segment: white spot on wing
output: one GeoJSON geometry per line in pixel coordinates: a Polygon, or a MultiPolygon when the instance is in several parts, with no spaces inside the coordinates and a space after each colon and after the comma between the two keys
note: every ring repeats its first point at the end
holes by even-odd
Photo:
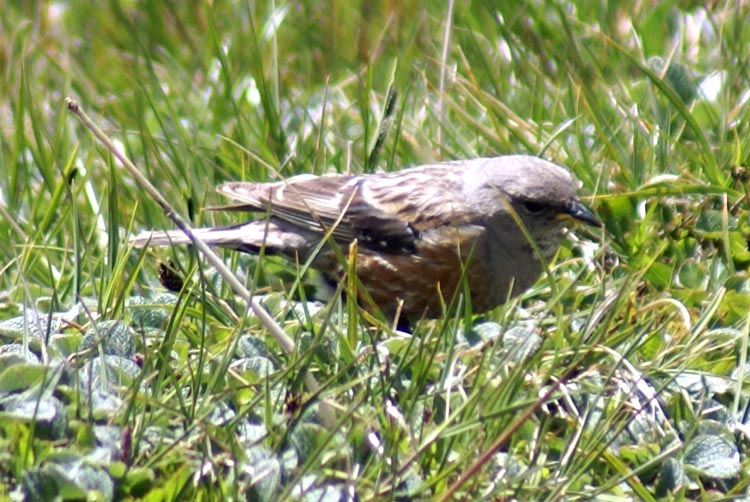
{"type": "Polygon", "coordinates": [[[376,254],[377,255],[373,255],[374,259],[383,267],[388,269],[393,272],[397,272],[397,268],[391,263],[386,259],[381,256],[376,254]]]}

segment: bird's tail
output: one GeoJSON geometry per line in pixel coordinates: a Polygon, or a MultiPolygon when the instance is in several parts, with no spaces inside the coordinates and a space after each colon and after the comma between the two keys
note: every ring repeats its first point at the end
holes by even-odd
{"type": "MultiPolygon", "coordinates": [[[[157,246],[180,245],[190,244],[191,241],[187,234],[179,230],[172,230],[170,231],[145,231],[132,238],[130,242],[134,247],[157,246]]],[[[238,238],[237,229],[230,227],[219,227],[215,228],[202,228],[192,229],[191,232],[209,245],[215,246],[219,246],[226,242],[232,242],[238,238]]]]}
{"type": "MultiPolygon", "coordinates": [[[[285,230],[274,222],[258,220],[232,226],[191,229],[191,232],[210,246],[223,247],[256,254],[261,248],[265,248],[272,253],[290,254],[307,248],[310,244],[306,238],[298,233],[285,230]]],[[[172,230],[168,231],[144,231],[129,241],[134,247],[180,245],[190,244],[191,240],[182,230],[172,230]]]]}

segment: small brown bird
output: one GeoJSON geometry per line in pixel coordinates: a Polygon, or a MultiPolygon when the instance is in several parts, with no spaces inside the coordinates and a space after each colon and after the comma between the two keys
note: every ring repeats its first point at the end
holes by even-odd
{"type": "MultiPolygon", "coordinates": [[[[199,229],[195,231],[207,244],[253,253],[279,254],[304,262],[313,256],[327,231],[345,253],[349,244],[357,240],[356,274],[368,293],[386,315],[394,316],[401,302],[401,312],[408,320],[442,315],[441,299],[447,303],[462,285],[463,274],[470,293],[471,307],[475,313],[486,312],[528,288],[542,274],[542,260],[549,260],[558,248],[565,223],[579,221],[599,228],[601,222],[576,199],[576,181],[567,169],[535,157],[518,155],[475,159],[418,166],[391,173],[357,175],[302,175],[274,183],[237,182],[220,185],[216,190],[240,203],[228,209],[261,213],[267,216],[234,226],[199,229]],[[543,257],[536,256],[530,238],[535,242],[543,257]]],[[[323,246],[311,262],[332,284],[340,280],[347,269],[328,246],[323,246]]],[[[134,240],[135,245],[161,245],[190,243],[181,231],[143,233],[134,240]]]]}

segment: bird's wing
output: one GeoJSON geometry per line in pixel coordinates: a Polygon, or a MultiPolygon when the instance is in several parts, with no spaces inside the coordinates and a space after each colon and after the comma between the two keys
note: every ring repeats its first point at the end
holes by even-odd
{"type": "Polygon", "coordinates": [[[466,220],[468,211],[462,203],[460,172],[454,166],[441,164],[414,168],[387,174],[352,176],[338,175],[317,177],[311,176],[298,176],[285,181],[267,184],[237,182],[220,185],[216,190],[242,204],[238,207],[246,210],[265,211],[300,228],[322,233],[333,227],[333,236],[343,243],[357,238],[362,245],[390,250],[411,250],[420,232],[443,225],[456,224],[466,220]]]}
{"type": "Polygon", "coordinates": [[[217,191],[241,203],[231,209],[235,210],[262,211],[301,228],[321,234],[334,227],[334,236],[341,240],[351,240],[355,237],[347,224],[341,220],[349,202],[357,192],[358,177],[341,175],[325,176],[315,176],[301,175],[277,183],[257,183],[237,182],[227,183],[217,187],[217,191]]]}
{"type": "Polygon", "coordinates": [[[352,201],[347,215],[353,218],[366,218],[369,213],[383,214],[399,221],[405,222],[415,231],[419,232],[448,225],[453,226],[468,222],[473,214],[463,192],[463,183],[462,178],[464,166],[456,162],[420,166],[392,173],[369,177],[362,185],[357,197],[352,201]]]}

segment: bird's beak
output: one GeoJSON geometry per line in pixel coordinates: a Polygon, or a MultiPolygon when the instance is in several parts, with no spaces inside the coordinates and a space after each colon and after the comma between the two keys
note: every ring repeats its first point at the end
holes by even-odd
{"type": "Polygon", "coordinates": [[[602,224],[598,218],[588,209],[582,205],[580,201],[573,199],[567,206],[557,217],[563,220],[569,220],[573,222],[582,222],[595,227],[602,227],[602,224]]]}

